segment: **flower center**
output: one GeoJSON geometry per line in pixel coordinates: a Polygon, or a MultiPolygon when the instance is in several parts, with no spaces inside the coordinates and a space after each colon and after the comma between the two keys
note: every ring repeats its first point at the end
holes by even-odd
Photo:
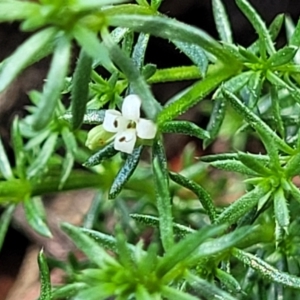
{"type": "Polygon", "coordinates": [[[135,129],[136,127],[136,122],[132,121],[130,121],[127,125],[127,129],[135,129]]]}

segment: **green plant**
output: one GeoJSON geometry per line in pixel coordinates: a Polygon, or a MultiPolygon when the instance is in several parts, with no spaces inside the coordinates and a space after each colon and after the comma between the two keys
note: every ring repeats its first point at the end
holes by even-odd
{"type": "Polygon", "coordinates": [[[236,0],[237,5],[254,27],[259,38],[248,49],[234,44],[226,12],[220,0],[212,0],[215,21],[221,42],[216,41],[201,30],[159,14],[160,0],[136,0],[137,4],[125,4],[120,0],[79,0],[53,1],[41,0],[37,2],[6,0],[0,2],[0,18],[2,22],[19,21],[21,30],[35,32],[10,56],[3,61],[0,67],[0,92],[5,90],[21,71],[33,63],[53,53],[50,69],[42,92],[32,91],[29,96],[32,102],[28,116],[20,120],[16,118],[12,127],[12,142],[16,161],[12,168],[0,140],[0,203],[5,207],[0,224],[0,246],[3,240],[16,204],[23,203],[27,221],[40,234],[51,238],[41,199],[44,194],[72,189],[92,187],[100,190],[91,209],[92,221],[86,229],[63,223],[62,228],[87,257],[88,262],[70,260],[62,265],[66,273],[66,283],[59,287],[51,287],[48,266],[43,252],[38,257],[41,274],[41,300],[57,299],[164,299],[289,299],[295,296],[300,287],[298,237],[300,192],[293,180],[300,172],[300,139],[299,130],[300,76],[298,48],[300,43],[300,22],[295,27],[290,19],[286,17],[287,44],[280,49],[275,48],[275,41],[284,21],[284,15],[277,16],[268,28],[252,6],[245,0],[236,0]],[[169,172],[162,135],[166,132],[190,135],[202,140],[205,147],[229,131],[230,152],[204,156],[197,162],[191,162],[187,148],[184,155],[186,163],[180,173],[169,172]],[[144,60],[150,35],[167,39],[191,59],[192,65],[162,69],[144,60]],[[207,164],[217,169],[239,173],[235,185],[247,190],[229,206],[221,207],[215,204],[215,198],[220,198],[221,176],[218,183],[212,179],[207,164]],[[117,203],[121,201],[124,214],[119,215],[115,237],[99,231],[99,205],[106,195],[111,199],[119,198],[110,204],[110,210],[119,211],[117,203]],[[173,97],[163,106],[152,96],[150,84],[193,79],[194,83],[173,97]],[[196,105],[213,93],[208,105],[210,119],[206,130],[189,121],[175,120],[179,115],[196,105]],[[147,243],[133,243],[144,225],[159,229],[147,243]],[[260,140],[265,148],[265,154],[246,152],[245,141],[250,137],[260,140]],[[80,53],[74,72],[69,74],[71,46],[74,41],[80,46],[80,53]],[[152,159],[149,163],[139,162],[143,148],[151,148],[152,159]],[[146,119],[139,119],[139,104],[132,105],[132,116],[127,101],[140,101],[146,119]],[[180,193],[181,186],[194,193],[185,200],[180,193]],[[84,124],[97,125],[88,133],[80,127],[84,124]],[[107,76],[101,75],[99,67],[105,68],[107,76]],[[141,186],[141,181],[149,182],[148,186],[141,186]],[[128,204],[132,198],[136,205],[128,204]],[[79,162],[85,168],[77,168],[79,162]]]}

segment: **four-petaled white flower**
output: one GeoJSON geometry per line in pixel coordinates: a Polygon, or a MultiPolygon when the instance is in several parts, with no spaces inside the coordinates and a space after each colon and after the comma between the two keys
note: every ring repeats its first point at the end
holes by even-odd
{"type": "Polygon", "coordinates": [[[119,151],[131,154],[133,151],[137,138],[144,139],[152,139],[155,137],[157,129],[156,125],[150,120],[140,118],[140,112],[141,100],[138,95],[131,94],[124,98],[121,111],[113,110],[110,109],[106,111],[103,124],[103,129],[108,132],[115,133],[114,138],[114,148],[119,151]]]}

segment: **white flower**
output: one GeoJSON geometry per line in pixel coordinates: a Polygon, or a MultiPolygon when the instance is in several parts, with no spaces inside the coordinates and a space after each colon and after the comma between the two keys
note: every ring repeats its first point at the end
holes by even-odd
{"type": "Polygon", "coordinates": [[[144,139],[152,139],[155,137],[157,129],[156,125],[150,120],[140,118],[140,113],[141,99],[136,95],[133,94],[126,97],[123,102],[121,112],[114,110],[107,110],[105,114],[103,125],[104,130],[108,132],[115,133],[114,138],[114,148],[119,151],[131,154],[133,151],[137,138],[144,139]]]}

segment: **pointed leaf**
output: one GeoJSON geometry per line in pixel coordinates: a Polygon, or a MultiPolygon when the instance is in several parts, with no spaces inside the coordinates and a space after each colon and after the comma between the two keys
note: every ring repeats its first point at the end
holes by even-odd
{"type": "Polygon", "coordinates": [[[257,205],[260,199],[264,197],[269,197],[270,193],[267,189],[268,188],[258,185],[251,191],[247,193],[235,201],[227,208],[222,212],[216,220],[217,225],[218,224],[223,223],[229,224],[233,224],[236,222],[244,215],[257,205]]]}
{"type": "Polygon", "coordinates": [[[27,176],[30,178],[34,177],[38,175],[46,170],[46,166],[55,149],[55,148],[57,141],[58,134],[56,133],[52,133],[43,145],[38,155],[29,167],[28,166],[27,172],[27,176]]]}
{"type": "Polygon", "coordinates": [[[83,232],[82,233],[82,229],[67,223],[62,223],[61,226],[62,230],[69,236],[78,248],[86,254],[88,258],[98,266],[101,268],[107,263],[113,264],[111,265],[114,266],[118,263],[114,260],[114,258],[107,254],[93,239],[83,232]]]}
{"type": "Polygon", "coordinates": [[[46,259],[44,255],[43,250],[41,250],[38,255],[38,262],[40,274],[41,285],[41,289],[40,293],[39,300],[52,300],[52,294],[51,287],[50,274],[46,259]]]}
{"type": "Polygon", "coordinates": [[[72,105],[71,103],[72,119],[72,126],[73,130],[77,129],[81,126],[84,116],[86,109],[86,104],[88,100],[89,86],[90,77],[92,68],[92,58],[83,50],[81,50],[74,73],[72,82],[71,97],[72,105]]]}
{"type": "MultiPolygon", "coordinates": [[[[13,213],[15,209],[15,205],[14,204],[10,204],[2,213],[0,219],[0,253],[1,251],[6,234],[12,218],[13,213]]],[[[1,194],[0,197],[1,199],[1,194]]]]}
{"type": "Polygon", "coordinates": [[[195,124],[189,121],[168,121],[163,124],[160,128],[162,132],[167,133],[174,133],[183,134],[191,136],[194,136],[200,139],[208,138],[210,137],[207,131],[199,127],[195,124]]]}
{"type": "Polygon", "coordinates": [[[292,62],[292,61],[298,50],[298,48],[299,47],[291,45],[293,46],[286,46],[282,48],[272,55],[267,61],[267,65],[271,67],[271,68],[276,67],[292,62]]]}
{"type": "MultiPolygon", "coordinates": [[[[130,214],[130,217],[137,221],[138,222],[145,225],[150,226],[154,228],[158,228],[159,226],[159,218],[154,216],[149,215],[137,214],[130,214]]],[[[177,223],[173,223],[173,228],[175,233],[180,236],[183,237],[184,237],[188,234],[195,232],[195,230],[183,225],[177,223]]]]}
{"type": "Polygon", "coordinates": [[[237,299],[226,292],[222,290],[213,284],[197,276],[191,272],[187,272],[185,277],[189,283],[200,295],[205,297],[207,299],[237,300],[237,299]]]}
{"type": "Polygon", "coordinates": [[[0,138],[0,174],[2,174],[4,178],[8,180],[14,178],[13,174],[8,158],[2,142],[1,137],[0,138]]]}
{"type": "Polygon", "coordinates": [[[275,217],[280,227],[281,227],[286,230],[287,230],[288,227],[290,223],[290,216],[287,201],[286,199],[283,191],[282,188],[279,188],[274,194],[274,209],[275,217]]]}
{"type": "Polygon", "coordinates": [[[244,165],[241,161],[235,160],[224,160],[220,161],[216,161],[209,163],[214,167],[223,170],[231,172],[236,172],[247,175],[252,176],[256,176],[258,175],[257,172],[251,169],[244,165]]]}
{"type": "Polygon", "coordinates": [[[272,174],[272,171],[266,167],[266,165],[259,160],[254,156],[252,156],[242,152],[239,152],[238,155],[239,160],[247,167],[257,173],[263,176],[268,176],[272,174]]]}
{"type": "Polygon", "coordinates": [[[68,70],[69,62],[71,51],[71,43],[68,37],[62,36],[59,40],[54,52],[54,53],[50,68],[40,101],[38,104],[38,108],[33,117],[33,127],[37,130],[43,129],[46,125],[50,122],[59,99],[60,95],[65,83],[65,78],[67,74],[68,70]]]}
{"type": "Polygon", "coordinates": [[[213,223],[216,218],[216,210],[214,206],[212,198],[206,190],[198,184],[179,174],[178,174],[171,172],[169,174],[171,179],[184,187],[189,189],[195,193],[199,199],[203,207],[206,211],[212,223],[213,223]]]}
{"type": "Polygon", "coordinates": [[[216,26],[219,36],[221,40],[228,43],[232,43],[232,33],[230,23],[224,6],[221,0],[213,0],[212,3],[213,13],[216,26]]]}
{"type": "Polygon", "coordinates": [[[172,210],[171,197],[169,187],[169,180],[167,167],[167,163],[163,146],[160,140],[156,140],[153,146],[153,158],[152,156],[154,178],[156,195],[156,199],[157,207],[159,215],[159,224],[160,234],[163,246],[166,251],[172,248],[174,243],[173,224],[172,210]]]}
{"type": "Polygon", "coordinates": [[[296,289],[300,289],[300,278],[286,273],[278,270],[261,259],[256,256],[241,250],[235,248],[232,251],[233,256],[235,257],[243,263],[252,268],[256,271],[263,277],[271,281],[271,282],[275,282],[283,285],[287,287],[291,287],[296,289]]]}
{"type": "Polygon", "coordinates": [[[41,200],[39,197],[35,197],[31,198],[27,197],[23,203],[24,203],[24,208],[26,219],[30,226],[37,232],[41,235],[49,238],[53,237],[47,225],[46,220],[46,214],[41,200]]]}
{"type": "Polygon", "coordinates": [[[108,194],[109,199],[113,199],[119,194],[126,183],[130,178],[135,170],[139,162],[140,158],[143,148],[143,146],[139,146],[133,150],[133,153],[129,155],[128,156],[124,164],[116,176],[112,185],[109,191],[109,196],[108,194]]]}
{"type": "Polygon", "coordinates": [[[90,157],[89,158],[83,165],[87,167],[91,167],[99,164],[103,161],[112,157],[118,153],[118,152],[119,151],[115,150],[114,145],[112,142],[111,144],[109,144],[90,157]]]}
{"type": "Polygon", "coordinates": [[[182,240],[171,248],[166,253],[158,265],[156,273],[158,277],[163,277],[174,268],[176,267],[178,263],[183,263],[184,260],[189,259],[190,255],[194,253],[201,244],[206,240],[214,236],[223,232],[227,227],[227,225],[220,226],[207,226],[201,229],[194,233],[188,235],[182,240]]]}
{"type": "Polygon", "coordinates": [[[3,92],[9,85],[18,75],[20,72],[33,63],[50,54],[47,48],[55,36],[58,31],[52,27],[49,28],[45,29],[38,32],[28,39],[21,45],[17,48],[13,54],[5,60],[1,66],[0,71],[0,92],[3,92]],[[26,53],[26,55],[23,54],[26,53]]]}
{"type": "Polygon", "coordinates": [[[198,67],[203,78],[204,77],[205,77],[208,67],[208,63],[209,63],[207,56],[202,48],[197,45],[189,43],[173,40],[174,45],[186,55],[190,58],[193,63],[198,67]]]}
{"type": "Polygon", "coordinates": [[[278,147],[279,148],[283,151],[287,153],[292,153],[293,151],[284,141],[275,134],[273,130],[256,115],[247,107],[232,93],[224,89],[223,90],[223,94],[228,100],[234,109],[240,114],[244,117],[248,124],[254,128],[260,135],[264,135],[269,137],[270,140],[274,141],[278,147]]]}
{"type": "Polygon", "coordinates": [[[275,48],[272,41],[270,34],[266,26],[266,25],[258,14],[248,1],[244,0],[236,0],[236,3],[249,20],[255,29],[259,36],[260,42],[263,43],[264,47],[267,51],[269,55],[271,55],[275,52],[275,48]]]}

